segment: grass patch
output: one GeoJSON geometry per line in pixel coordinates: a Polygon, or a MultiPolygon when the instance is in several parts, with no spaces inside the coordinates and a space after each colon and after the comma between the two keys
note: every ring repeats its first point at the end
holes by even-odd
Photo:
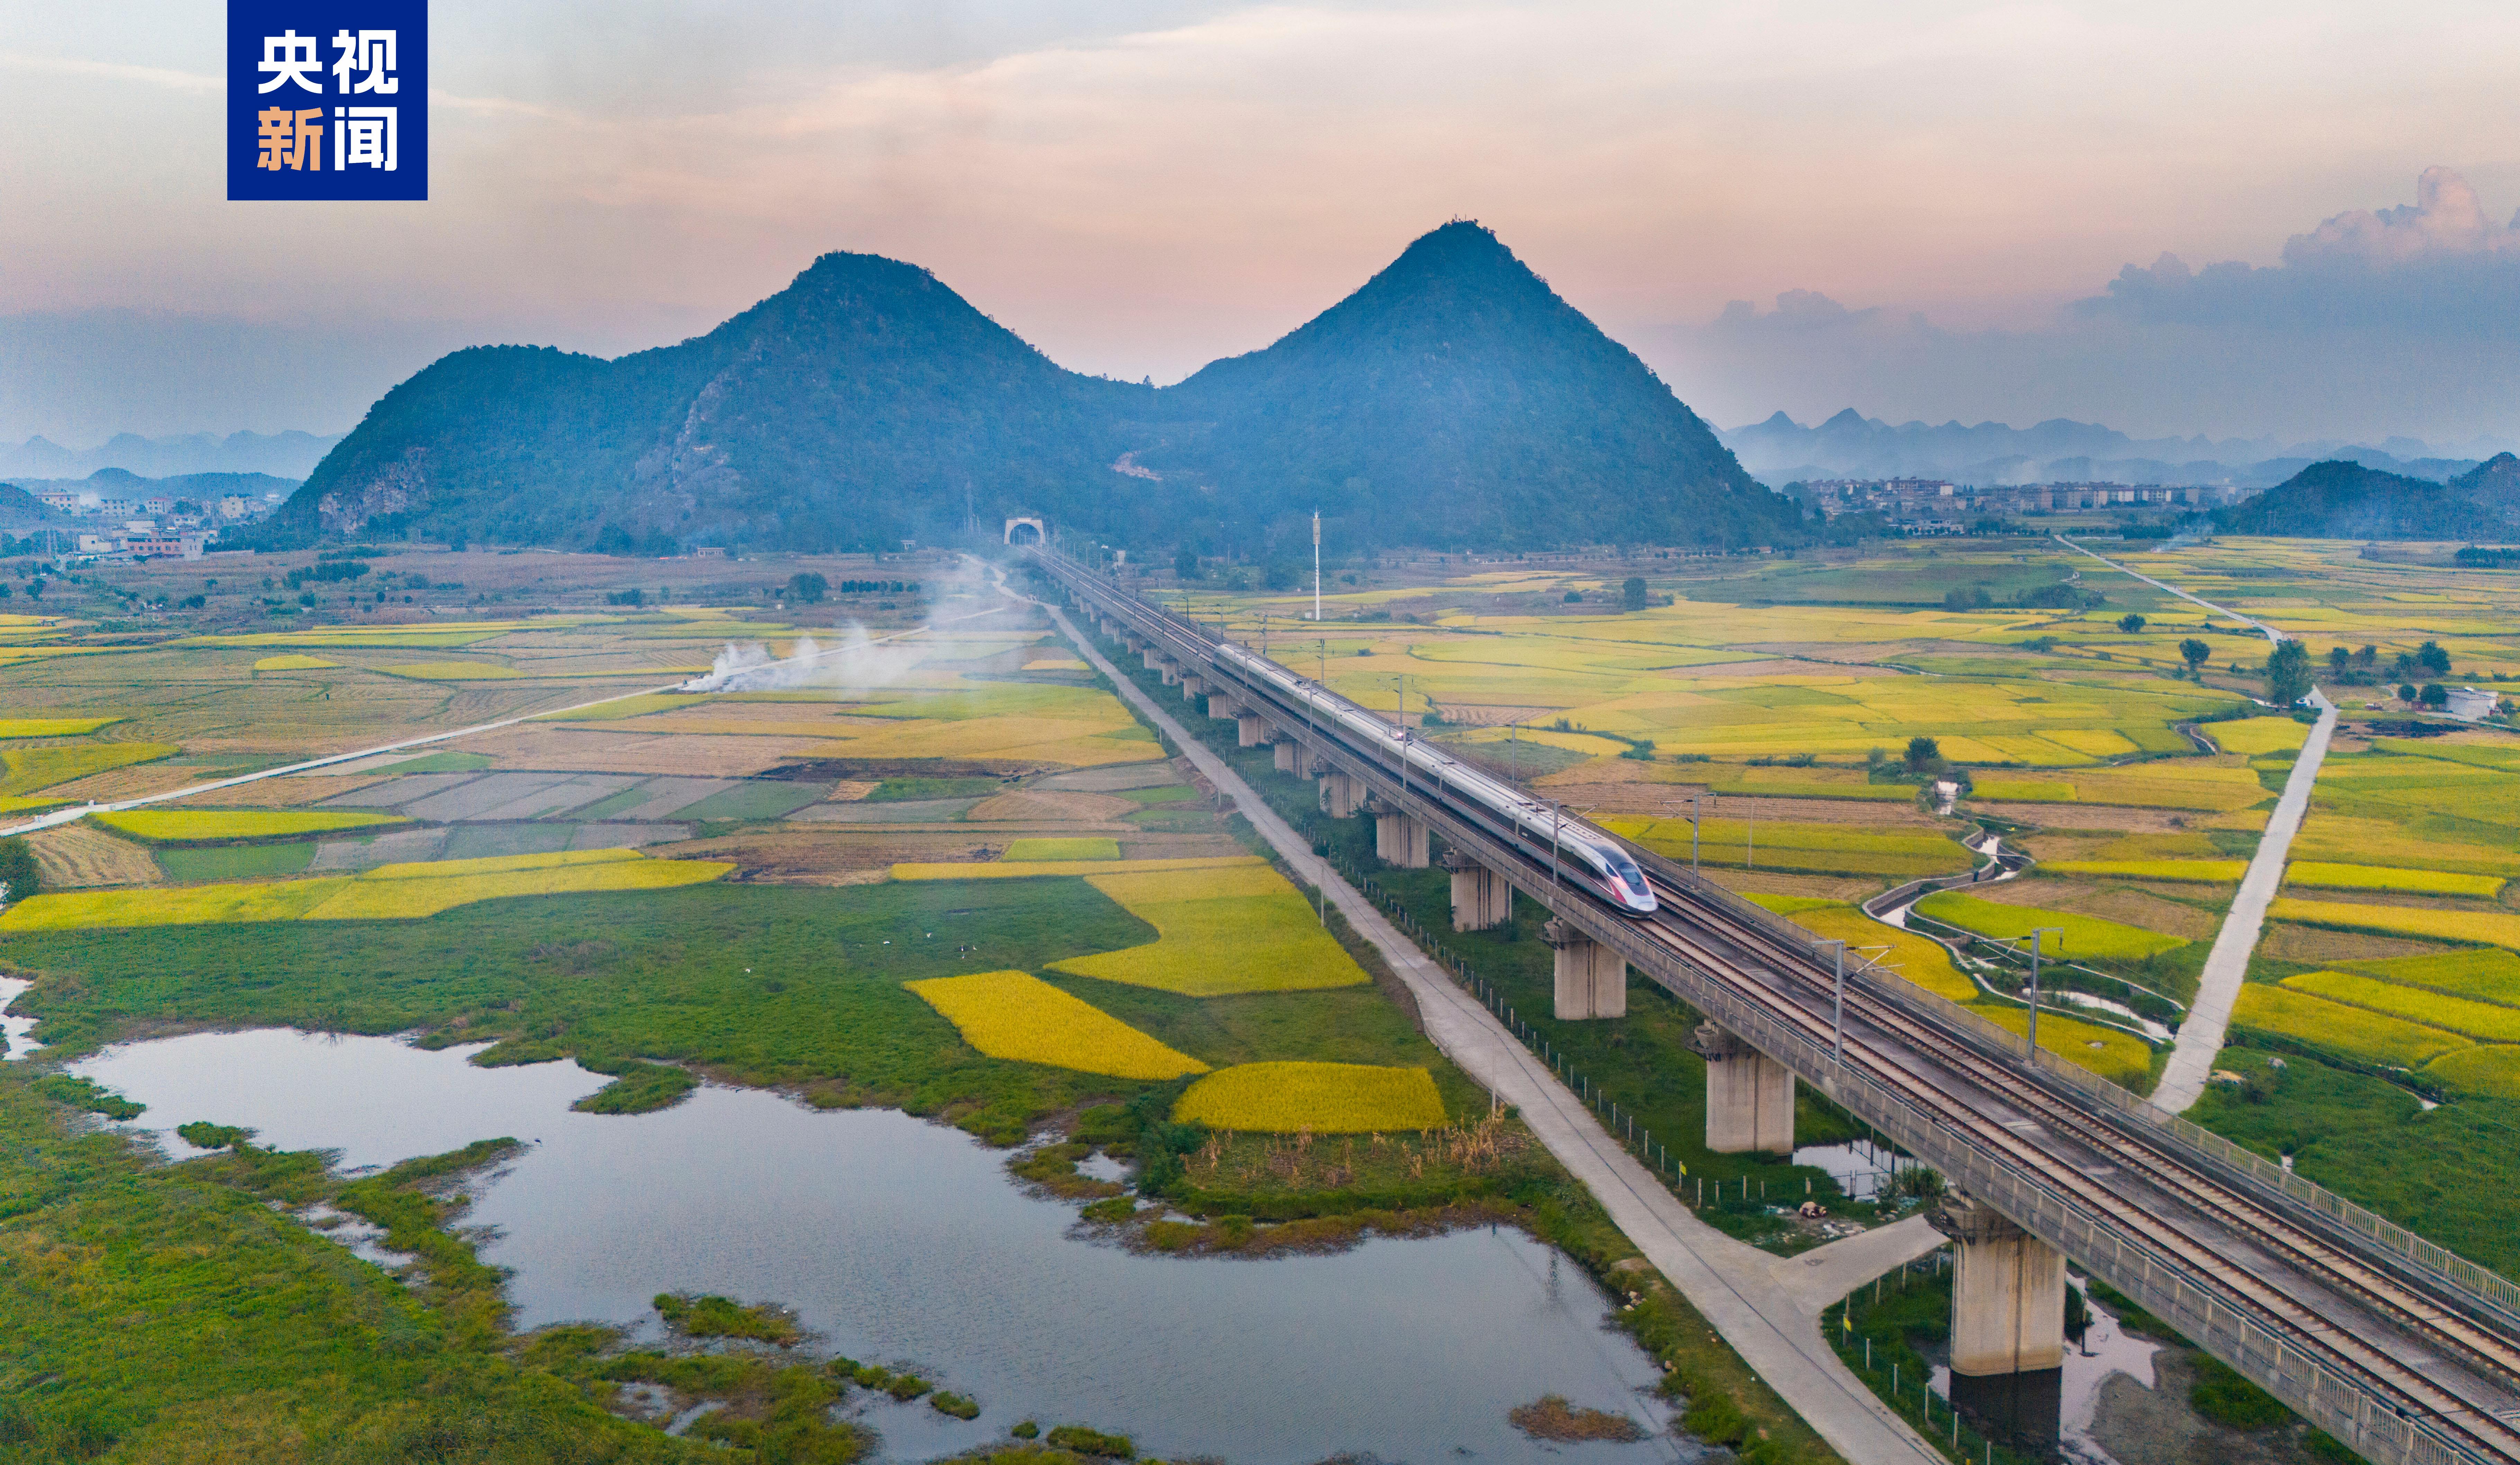
{"type": "Polygon", "coordinates": [[[2383,1066],[2415,1070],[2444,1054],[2471,1046],[2469,1040],[2439,1029],[2333,1001],[2309,992],[2259,983],[2243,984],[2233,1010],[2232,1023],[2289,1037],[2349,1058],[2383,1066]]]}
{"type": "Polygon", "coordinates": [[[884,779],[865,797],[868,802],[913,801],[953,798],[974,798],[991,796],[1005,790],[1003,781],[994,777],[895,777],[884,779]]]}
{"type": "Polygon", "coordinates": [[[411,823],[402,815],[322,810],[180,810],[137,809],[92,814],[90,820],[110,830],[149,844],[172,845],[257,841],[411,823]]]}
{"type": "Polygon", "coordinates": [[[2284,883],[2288,887],[2354,889],[2440,894],[2487,899],[2498,897],[2506,881],[2498,876],[2365,865],[2296,861],[2287,866],[2284,883]]]}
{"type": "Polygon", "coordinates": [[[657,1295],[652,1303],[665,1324],[674,1331],[694,1339],[724,1338],[770,1343],[786,1349],[802,1340],[802,1331],[792,1315],[771,1304],[744,1305],[723,1296],[671,1293],[657,1295]]]}
{"type": "Polygon", "coordinates": [[[158,849],[155,858],[170,880],[189,883],[248,881],[298,874],[309,868],[319,847],[315,841],[300,842],[158,849]]]}
{"type": "Polygon", "coordinates": [[[1074,838],[1033,838],[1012,840],[1002,857],[1006,860],[1020,862],[1037,861],[1117,861],[1120,855],[1117,840],[1107,837],[1078,837],[1074,838]]]}
{"type": "Polygon", "coordinates": [[[1131,1078],[1157,1080],[1207,1072],[1207,1065],[1177,1051],[1084,1001],[1024,972],[1008,971],[909,983],[908,987],[952,1023],[968,1044],[990,1057],[1131,1078]]]}
{"type": "Polygon", "coordinates": [[[2001,939],[2026,939],[2034,928],[2054,928],[2043,948],[2049,956],[2073,960],[2121,958],[2138,960],[2187,944],[2181,939],[2089,916],[2030,906],[2015,906],[1948,891],[1926,896],[1913,907],[1924,915],[1976,934],[2001,939]]]}
{"type": "Polygon", "coordinates": [[[1435,1128],[1446,1122],[1444,1104],[1426,1069],[1300,1062],[1271,1062],[1237,1066],[1217,1072],[1192,1084],[1175,1106],[1174,1121],[1233,1131],[1344,1133],[1435,1128]]]}
{"type": "Polygon", "coordinates": [[[779,780],[751,779],[713,794],[676,811],[676,819],[690,822],[765,820],[779,818],[823,799],[831,792],[829,785],[779,780]]]}
{"type": "Polygon", "coordinates": [[[1248,865],[1193,871],[1094,875],[1088,882],[1158,931],[1158,940],[1148,945],[1063,961],[1058,971],[1194,996],[1313,989],[1365,984],[1368,976],[1324,928],[1309,901],[1271,867],[1256,861],[1248,865]]]}
{"type": "Polygon", "coordinates": [[[2277,897],[2270,906],[2269,918],[2342,929],[2376,932],[2520,948],[2520,913],[2498,910],[2466,910],[2394,906],[2277,897]]]}

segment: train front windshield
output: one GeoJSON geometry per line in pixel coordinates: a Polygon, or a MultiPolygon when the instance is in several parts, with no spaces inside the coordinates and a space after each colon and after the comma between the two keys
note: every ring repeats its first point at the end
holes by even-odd
{"type": "Polygon", "coordinates": [[[1642,895],[1647,890],[1645,880],[1640,868],[1622,851],[1612,851],[1607,856],[1608,863],[1618,879],[1636,893],[1642,895]]]}

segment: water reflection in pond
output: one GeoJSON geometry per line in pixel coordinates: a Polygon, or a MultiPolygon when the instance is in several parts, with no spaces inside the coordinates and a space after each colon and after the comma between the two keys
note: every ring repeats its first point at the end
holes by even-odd
{"type": "Polygon", "coordinates": [[[37,1021],[31,1016],[7,1016],[11,1004],[30,986],[31,983],[23,979],[0,978],[0,1060],[22,1058],[40,1046],[32,1041],[29,1035],[37,1021]]]}
{"type": "MultiPolygon", "coordinates": [[[[1341,1254],[1252,1261],[1136,1256],[1077,1232],[1074,1207],[1026,1195],[1005,1174],[1003,1155],[957,1131],[889,1111],[815,1112],[764,1091],[705,1087],[676,1109],[638,1118],[570,1114],[566,1105],[606,1081],[566,1062],[489,1071],[390,1040],[260,1032],[191,1035],[112,1049],[76,1069],[141,1102],[171,1155],[190,1151],[170,1130],[196,1118],[252,1126],[274,1147],[338,1149],[346,1166],[380,1165],[506,1133],[535,1145],[482,1191],[470,1220],[497,1228],[483,1258],[516,1272],[510,1291],[523,1327],[578,1318],[652,1325],[651,1297],[686,1289],[789,1304],[834,1350],[870,1361],[913,1364],[984,1405],[977,1421],[954,1421],[921,1404],[871,1406],[890,1459],[915,1460],[985,1443],[1024,1417],[1132,1433],[1144,1452],[1298,1465],[1343,1450],[1401,1459],[1536,1460],[1563,1451],[1514,1433],[1505,1411],[1549,1393],[1663,1427],[1652,1361],[1605,1323],[1608,1300],[1572,1262],[1517,1232],[1480,1230],[1419,1240],[1375,1240],[1341,1254]]],[[[1693,1458],[1698,1448],[1663,1434],[1638,1444],[1586,1444],[1584,1458],[1604,1462],[1693,1458]]]]}

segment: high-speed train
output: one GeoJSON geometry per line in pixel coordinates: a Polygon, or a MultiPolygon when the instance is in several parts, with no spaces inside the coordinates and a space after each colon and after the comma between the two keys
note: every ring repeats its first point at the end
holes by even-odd
{"type": "Polygon", "coordinates": [[[1273,688],[1283,719],[1285,705],[1310,708],[1315,723],[1333,724],[1378,751],[1382,759],[1406,767],[1409,782],[1442,790],[1483,812],[1490,833],[1546,861],[1554,842],[1559,878],[1592,891],[1623,913],[1641,917],[1656,910],[1656,899],[1641,869],[1623,847],[1581,826],[1563,821],[1548,805],[1409,735],[1351,703],[1229,641],[1214,646],[1215,660],[1231,664],[1243,679],[1273,688]]]}

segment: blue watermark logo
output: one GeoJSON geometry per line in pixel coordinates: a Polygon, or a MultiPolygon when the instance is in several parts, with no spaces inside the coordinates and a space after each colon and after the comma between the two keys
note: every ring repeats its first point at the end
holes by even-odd
{"type": "Polygon", "coordinates": [[[428,197],[427,0],[228,0],[228,198],[232,201],[424,201],[428,197]]]}

